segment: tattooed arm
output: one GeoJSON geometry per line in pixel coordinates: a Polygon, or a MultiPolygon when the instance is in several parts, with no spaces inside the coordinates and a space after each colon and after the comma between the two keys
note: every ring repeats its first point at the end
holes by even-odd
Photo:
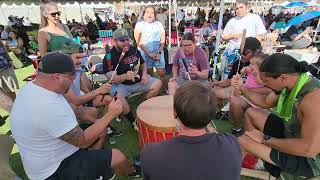
{"type": "Polygon", "coordinates": [[[89,147],[106,129],[111,120],[117,116],[122,112],[122,107],[121,102],[122,101],[119,100],[115,101],[114,103],[114,101],[109,104],[108,111],[102,118],[98,119],[95,123],[85,130],[82,130],[78,125],[73,129],[60,137],[60,139],[73,145],[83,149],[89,147]]]}

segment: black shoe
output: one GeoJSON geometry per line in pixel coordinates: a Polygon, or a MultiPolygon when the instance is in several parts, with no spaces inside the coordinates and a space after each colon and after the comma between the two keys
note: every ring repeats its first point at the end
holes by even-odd
{"type": "Polygon", "coordinates": [[[122,131],[114,128],[115,127],[109,126],[107,127],[109,127],[111,131],[108,130],[108,136],[111,137],[113,136],[118,137],[122,135],[124,133],[122,131]]]}
{"type": "Polygon", "coordinates": [[[113,172],[112,174],[111,174],[104,179],[108,180],[114,180],[116,176],[113,172]]]}
{"type": "Polygon", "coordinates": [[[232,134],[237,137],[241,136],[244,132],[242,128],[237,130],[235,129],[232,130],[232,134]]]}
{"type": "Polygon", "coordinates": [[[133,165],[134,169],[132,173],[128,175],[129,177],[134,178],[140,178],[141,176],[141,166],[139,165],[133,165]]]}

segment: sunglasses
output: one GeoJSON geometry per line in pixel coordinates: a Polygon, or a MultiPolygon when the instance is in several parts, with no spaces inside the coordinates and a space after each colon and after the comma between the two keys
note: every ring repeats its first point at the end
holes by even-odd
{"type": "Polygon", "coordinates": [[[49,13],[52,17],[56,17],[56,15],[60,16],[61,14],[61,12],[59,10],[58,12],[50,13],[49,13]]]}

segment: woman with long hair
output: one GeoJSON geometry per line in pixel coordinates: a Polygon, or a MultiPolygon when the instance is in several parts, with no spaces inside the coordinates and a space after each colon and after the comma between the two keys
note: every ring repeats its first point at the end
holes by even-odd
{"type": "MultiPolygon", "coordinates": [[[[60,17],[61,13],[58,9],[57,4],[49,0],[43,0],[40,5],[41,17],[41,23],[40,28],[38,33],[38,37],[39,51],[41,57],[46,53],[52,51],[60,51],[64,53],[69,54],[78,53],[82,51],[81,47],[82,46],[73,41],[73,37],[67,25],[61,24],[60,17]]],[[[88,78],[85,74],[81,74],[81,90],[86,93],[90,92],[92,88],[91,89],[91,84],[88,78]]]]}
{"type": "Polygon", "coordinates": [[[166,85],[167,83],[165,72],[165,62],[163,50],[165,43],[165,31],[163,26],[160,22],[156,21],[156,12],[154,7],[150,6],[145,9],[143,13],[143,20],[137,23],[135,27],[134,34],[135,39],[138,44],[139,49],[142,56],[146,62],[148,74],[152,76],[154,75],[153,67],[157,69],[157,73],[161,80],[163,85],[166,85]]]}

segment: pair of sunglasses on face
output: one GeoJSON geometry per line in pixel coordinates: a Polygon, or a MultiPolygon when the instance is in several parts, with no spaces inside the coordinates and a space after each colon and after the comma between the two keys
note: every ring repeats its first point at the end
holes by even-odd
{"type": "Polygon", "coordinates": [[[56,17],[57,15],[60,16],[61,14],[61,12],[59,11],[57,12],[49,13],[52,17],[56,17]]]}

